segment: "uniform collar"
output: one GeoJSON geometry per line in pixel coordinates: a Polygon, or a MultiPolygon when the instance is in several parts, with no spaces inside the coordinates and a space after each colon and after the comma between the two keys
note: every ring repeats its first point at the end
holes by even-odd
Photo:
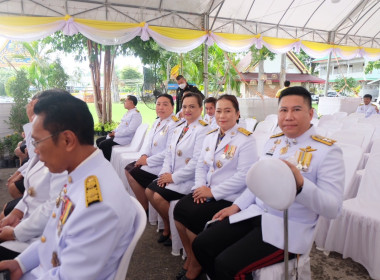
{"type": "Polygon", "coordinates": [[[300,136],[295,138],[288,138],[285,134],[285,138],[290,140],[288,141],[293,144],[301,143],[310,138],[312,134],[313,135],[316,134],[315,128],[312,124],[311,127],[305,132],[300,136]]]}
{"type": "Polygon", "coordinates": [[[128,113],[135,111],[136,111],[137,108],[136,107],[132,109],[130,109],[129,108],[128,113]]]}
{"type": "Polygon", "coordinates": [[[72,172],[68,174],[68,184],[72,184],[81,179],[86,170],[89,171],[96,169],[99,165],[99,163],[101,160],[102,154],[98,148],[94,152],[78,165],[72,172]]]}
{"type": "MultiPolygon", "coordinates": [[[[195,121],[189,124],[188,125],[189,127],[193,127],[191,126],[195,125],[199,124],[199,120],[202,120],[202,118],[200,115],[195,121]]],[[[187,126],[187,122],[186,120],[185,123],[187,126]]]]}
{"type": "Polygon", "coordinates": [[[174,113],[171,114],[171,115],[166,118],[161,120],[160,118],[159,121],[160,122],[164,122],[171,119],[172,117],[173,115],[174,117],[174,113]]]}
{"type": "MultiPolygon", "coordinates": [[[[224,135],[229,135],[233,136],[237,134],[238,126],[239,128],[238,124],[235,124],[232,128],[224,132],[226,134],[224,135]]],[[[220,134],[221,130],[219,127],[219,132],[220,134]]]]}

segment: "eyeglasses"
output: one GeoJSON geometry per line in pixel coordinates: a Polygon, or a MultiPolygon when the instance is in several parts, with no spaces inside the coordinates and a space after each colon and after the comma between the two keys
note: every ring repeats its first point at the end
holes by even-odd
{"type": "Polygon", "coordinates": [[[35,148],[39,145],[38,144],[46,140],[59,134],[61,132],[57,132],[55,133],[50,135],[37,141],[33,140],[32,139],[31,143],[35,148]]]}

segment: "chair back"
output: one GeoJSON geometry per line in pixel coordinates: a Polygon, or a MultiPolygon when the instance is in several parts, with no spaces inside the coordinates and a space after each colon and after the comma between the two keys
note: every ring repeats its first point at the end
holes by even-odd
{"type": "Polygon", "coordinates": [[[256,125],[255,132],[267,133],[271,134],[276,126],[273,121],[261,121],[256,125]]]}
{"type": "Polygon", "coordinates": [[[347,112],[336,112],[332,115],[334,116],[336,120],[339,120],[344,118],[347,117],[348,113],[347,115],[347,112]]]}
{"type": "Polygon", "coordinates": [[[355,145],[361,147],[362,147],[363,142],[364,140],[364,136],[360,134],[354,134],[351,132],[346,130],[342,130],[336,132],[331,135],[331,138],[335,140],[339,143],[343,143],[355,145]]]}
{"type": "Polygon", "coordinates": [[[362,149],[358,146],[350,144],[344,143],[339,143],[339,142],[335,145],[337,145],[342,149],[344,165],[345,167],[345,177],[344,194],[344,198],[348,198],[347,196],[350,192],[350,188],[355,178],[356,172],[362,159],[363,153],[362,149]]]}
{"type": "Polygon", "coordinates": [[[245,127],[248,131],[253,132],[254,129],[256,124],[257,124],[257,120],[252,118],[246,118],[245,121],[245,126],[247,127],[245,127]]]}
{"type": "Polygon", "coordinates": [[[145,211],[139,202],[134,197],[130,197],[135,206],[137,211],[137,215],[133,225],[135,229],[135,233],[120,262],[114,280],[125,280],[132,255],[138,241],[142,235],[145,229],[147,221],[146,215],[145,211]]]}
{"type": "Polygon", "coordinates": [[[377,202],[380,201],[380,189],[379,185],[380,179],[380,172],[378,171],[378,167],[380,164],[380,153],[375,153],[370,156],[365,169],[364,174],[361,180],[357,195],[357,197],[366,201],[373,201],[377,202]]]}

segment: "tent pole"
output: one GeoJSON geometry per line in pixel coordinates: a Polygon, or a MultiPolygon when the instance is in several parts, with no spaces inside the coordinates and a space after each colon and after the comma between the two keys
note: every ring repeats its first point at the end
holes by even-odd
{"type": "MultiPolygon", "coordinates": [[[[203,73],[204,85],[204,95],[207,99],[208,95],[208,82],[209,84],[208,75],[208,46],[205,42],[204,45],[204,56],[203,54],[204,62],[204,69],[203,73]]],[[[204,30],[208,31],[209,27],[209,15],[206,13],[204,16],[204,30]]]]}
{"type": "Polygon", "coordinates": [[[329,54],[327,66],[327,72],[326,79],[325,83],[324,96],[327,96],[328,86],[329,79],[330,69],[331,57],[332,53],[330,52],[329,54]]]}
{"type": "MultiPolygon", "coordinates": [[[[325,83],[324,96],[327,96],[328,87],[330,71],[330,66],[331,62],[332,50],[329,54],[327,66],[327,72],[326,79],[325,83]]],[[[328,37],[329,40],[329,44],[333,45],[334,43],[335,36],[335,32],[329,32],[328,37]]]]}

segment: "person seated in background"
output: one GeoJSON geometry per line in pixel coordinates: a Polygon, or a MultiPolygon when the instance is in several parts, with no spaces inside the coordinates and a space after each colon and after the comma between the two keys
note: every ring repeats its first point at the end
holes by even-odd
{"type": "Polygon", "coordinates": [[[365,94],[363,97],[363,103],[359,105],[356,112],[359,113],[364,113],[366,118],[367,118],[373,114],[378,114],[379,112],[379,111],[376,105],[371,103],[372,99],[372,95],[368,94],[365,94]]]}
{"type": "Polygon", "coordinates": [[[284,90],[290,87],[290,81],[285,81],[284,83],[284,87],[278,90],[275,96],[277,98],[279,98],[283,90],[284,90]]]}
{"type": "MultiPolygon", "coordinates": [[[[235,96],[231,95],[223,95],[218,98],[215,117],[219,128],[211,131],[204,140],[200,155],[197,163],[195,175],[195,183],[192,188],[192,193],[185,196],[178,202],[174,210],[174,218],[182,243],[187,254],[187,258],[182,269],[177,275],[177,279],[196,279],[201,272],[201,268],[194,256],[192,249],[192,243],[195,237],[204,229],[206,222],[210,220],[219,210],[231,205],[234,200],[246,189],[245,177],[248,170],[254,162],[258,160],[255,140],[253,134],[237,124],[239,117],[239,105],[235,96]]],[[[232,278],[218,278],[221,279],[234,279],[232,278]]],[[[224,235],[223,231],[219,234],[224,235]]]]}
{"type": "MultiPolygon", "coordinates": [[[[344,167],[341,149],[335,145],[333,140],[318,136],[314,128],[310,123],[313,113],[310,94],[304,87],[292,87],[283,91],[279,99],[278,116],[278,124],[283,132],[272,136],[268,141],[264,150],[264,157],[272,157],[281,159],[287,164],[293,173],[296,183],[296,190],[297,194],[295,200],[288,210],[289,220],[289,259],[293,258],[298,254],[306,254],[312,245],[317,222],[320,215],[332,219],[337,217],[342,206],[344,181],[344,167]]],[[[252,271],[283,261],[284,251],[283,212],[271,208],[257,197],[247,188],[231,205],[215,214],[212,219],[219,220],[196,237],[193,244],[193,250],[196,258],[211,279],[252,279],[252,271]]]]}
{"type": "Polygon", "coordinates": [[[142,123],[142,117],[136,106],[138,102],[136,96],[128,95],[124,103],[124,108],[128,110],[128,112],[124,114],[117,128],[106,136],[98,138],[96,141],[96,145],[101,149],[105,158],[109,161],[111,157],[112,151],[112,147],[115,145],[129,145],[137,129],[142,123]]]}
{"type": "Polygon", "coordinates": [[[199,94],[190,92],[183,97],[182,110],[184,115],[185,121],[181,122],[176,128],[170,141],[162,168],[159,174],[159,178],[151,183],[146,190],[146,195],[149,201],[161,216],[164,224],[164,229],[158,240],[159,243],[165,242],[164,245],[171,246],[169,218],[168,210],[169,212],[170,201],[177,200],[190,192],[191,188],[194,184],[195,168],[200,154],[203,141],[209,129],[208,124],[203,121],[201,117],[202,109],[202,100],[199,94]]]}
{"type": "Polygon", "coordinates": [[[215,111],[217,99],[213,97],[210,97],[206,99],[205,98],[204,103],[206,113],[204,116],[203,120],[207,123],[208,123],[211,129],[215,129],[218,128],[215,117],[215,111]]]}
{"type": "Polygon", "coordinates": [[[21,165],[19,169],[10,176],[7,181],[6,185],[9,193],[14,200],[9,202],[4,205],[2,213],[0,215],[0,219],[4,218],[4,217],[10,213],[20,200],[23,195],[25,190],[24,183],[24,176],[28,167],[29,161],[31,159],[35,156],[34,149],[31,143],[32,140],[31,135],[32,122],[34,117],[34,113],[33,111],[35,103],[37,102],[40,95],[40,93],[35,94],[29,102],[26,107],[26,112],[29,122],[28,124],[23,125],[24,137],[29,159],[21,165]]]}
{"type": "MultiPolygon", "coordinates": [[[[175,116],[182,121],[186,120],[185,119],[184,116],[182,112],[182,107],[176,114],[175,116]]],[[[183,98],[186,94],[191,93],[191,91],[185,91],[182,96],[182,100],[183,98]]],[[[182,102],[181,103],[182,105],[182,102]]]]}
{"type": "MultiPolygon", "coordinates": [[[[35,240],[41,235],[50,216],[58,195],[64,183],[67,176],[66,174],[53,174],[49,172],[48,168],[44,166],[44,163],[40,161],[37,154],[30,160],[23,179],[25,190],[23,196],[20,200],[14,200],[8,203],[4,217],[0,221],[0,242],[2,242],[0,246],[0,261],[5,260],[12,259],[24,250],[35,240]],[[12,205],[14,206],[9,214],[7,212],[12,205]]],[[[60,91],[54,90],[48,90],[41,93],[37,98],[37,102],[47,96],[65,94],[60,91]]],[[[32,141],[33,148],[38,148],[40,142],[32,141]]],[[[35,103],[31,104],[31,110],[33,110],[35,103]]]]}
{"type": "Polygon", "coordinates": [[[152,181],[156,179],[162,167],[172,134],[175,127],[181,121],[173,115],[174,106],[173,97],[168,94],[162,94],[158,96],[156,103],[156,111],[158,118],[154,123],[149,133],[147,144],[143,151],[141,156],[138,160],[127,165],[125,169],[125,173],[130,186],[138,200],[146,211],[148,210],[148,200],[145,194],[145,189],[152,181]]]}
{"type": "Polygon", "coordinates": [[[114,279],[119,264],[135,233],[134,225],[137,214],[137,210],[116,172],[111,165],[94,145],[93,119],[86,103],[79,99],[68,94],[43,98],[36,104],[34,109],[36,116],[33,126],[33,137],[38,146],[34,149],[51,173],[69,172],[65,183],[62,188],[41,238],[33,243],[14,260],[0,261],[0,270],[10,270],[11,279],[18,279],[22,276],[26,279],[114,279]]]}
{"type": "Polygon", "coordinates": [[[182,108],[182,103],[183,97],[185,92],[188,91],[200,94],[202,100],[205,98],[202,92],[195,86],[188,84],[186,79],[185,79],[183,75],[178,75],[176,78],[176,79],[178,86],[176,93],[176,115],[182,108]]]}

